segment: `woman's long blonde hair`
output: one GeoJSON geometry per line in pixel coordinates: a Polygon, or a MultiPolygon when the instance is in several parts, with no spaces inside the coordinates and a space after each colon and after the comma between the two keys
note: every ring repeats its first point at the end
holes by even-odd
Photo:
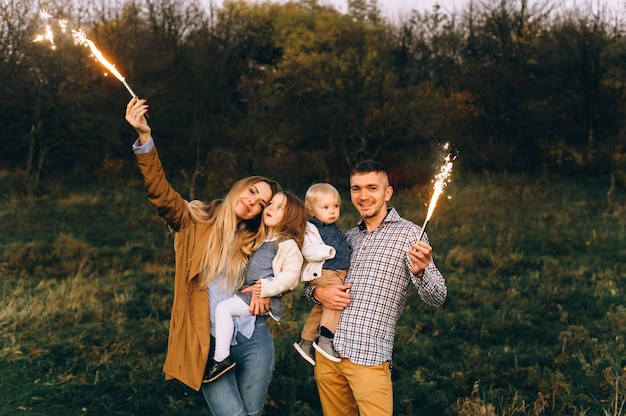
{"type": "Polygon", "coordinates": [[[203,272],[200,280],[202,288],[208,286],[215,277],[221,275],[226,276],[226,282],[229,287],[239,287],[243,279],[247,263],[253,251],[263,240],[264,234],[260,227],[262,213],[250,220],[242,221],[237,218],[235,209],[240,195],[256,183],[265,181],[270,187],[273,195],[281,189],[277,182],[262,176],[251,176],[240,180],[234,184],[224,199],[215,200],[209,203],[196,200],[188,202],[192,219],[198,223],[206,224],[209,229],[208,238],[201,263],[203,272]]]}

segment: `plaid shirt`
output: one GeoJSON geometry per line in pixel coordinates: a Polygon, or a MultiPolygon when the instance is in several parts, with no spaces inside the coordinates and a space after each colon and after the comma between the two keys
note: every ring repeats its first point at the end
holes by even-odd
{"type": "MultiPolygon", "coordinates": [[[[419,295],[423,302],[432,307],[442,307],[447,295],[447,290],[444,278],[432,261],[426,269],[422,278],[416,278],[410,273],[411,262],[407,254],[410,245],[416,242],[421,228],[409,221],[400,217],[396,210],[391,208],[383,222],[373,232],[368,232],[361,220],[357,226],[345,234],[353,249],[350,266],[345,282],[352,285],[350,304],[342,311],[334,339],[334,346],[341,356],[358,365],[373,366],[391,360],[396,323],[402,313],[411,283],[416,286],[419,295]]],[[[428,241],[426,235],[423,240],[428,241]]]]}

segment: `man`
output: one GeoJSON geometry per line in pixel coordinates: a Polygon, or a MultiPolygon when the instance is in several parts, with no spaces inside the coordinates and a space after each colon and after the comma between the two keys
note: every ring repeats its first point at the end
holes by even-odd
{"type": "Polygon", "coordinates": [[[393,193],[387,174],[381,164],[368,159],[353,168],[350,179],[351,200],[362,218],[356,227],[348,231],[346,236],[353,249],[350,266],[344,285],[305,287],[305,295],[328,308],[342,310],[333,343],[342,360],[338,364],[319,354],[316,355],[315,375],[324,416],[373,416],[393,414],[393,394],[390,368],[396,323],[402,313],[411,284],[415,286],[422,301],[433,307],[442,307],[447,295],[445,280],[432,260],[432,248],[428,245],[426,236],[419,242],[420,227],[400,217],[395,209],[386,207],[393,193]]]}

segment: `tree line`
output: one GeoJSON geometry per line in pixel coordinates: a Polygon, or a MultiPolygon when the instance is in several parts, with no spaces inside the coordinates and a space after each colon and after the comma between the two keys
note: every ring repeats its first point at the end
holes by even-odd
{"type": "Polygon", "coordinates": [[[69,179],[87,183],[135,175],[129,148],[134,133],[123,120],[123,109],[130,96],[121,82],[109,75],[68,33],[70,28],[82,28],[139,94],[150,102],[149,122],[168,170],[183,182],[191,198],[209,183],[227,184],[245,174],[269,174],[291,187],[306,186],[314,180],[343,180],[354,163],[364,158],[377,158],[390,166],[398,187],[428,181],[438,160],[439,143],[450,142],[461,152],[457,168],[467,172],[529,172],[533,174],[600,175],[623,187],[625,180],[626,43],[623,13],[598,4],[567,9],[555,1],[500,0],[470,1],[461,12],[447,12],[438,7],[425,11],[414,10],[393,21],[384,16],[376,0],[348,0],[345,14],[315,0],[290,1],[285,3],[232,1],[206,7],[198,0],[48,1],[49,20],[43,19],[38,3],[28,0],[0,2],[0,162],[23,181],[27,194],[43,192],[47,184],[69,179]],[[48,25],[55,41],[32,42],[48,25]],[[67,22],[66,32],[58,21],[67,22]]]}

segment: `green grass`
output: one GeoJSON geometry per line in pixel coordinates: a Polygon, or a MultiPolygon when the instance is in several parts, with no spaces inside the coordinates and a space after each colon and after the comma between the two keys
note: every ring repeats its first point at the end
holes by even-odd
{"type": "MultiPolygon", "coordinates": [[[[458,177],[445,191],[427,228],[436,262],[448,281],[449,297],[443,310],[429,310],[412,291],[397,331],[393,368],[396,415],[623,415],[620,405],[626,396],[624,341],[626,334],[626,272],[626,200],[623,189],[609,210],[604,197],[609,184],[593,180],[556,180],[504,175],[494,176],[458,177]]],[[[57,415],[194,415],[209,413],[202,396],[177,382],[164,382],[161,368],[165,354],[173,287],[172,239],[146,198],[138,180],[121,189],[106,187],[65,190],[59,186],[48,198],[23,199],[6,179],[0,186],[0,373],[0,414],[57,415]]],[[[285,318],[272,326],[277,352],[276,370],[270,389],[265,413],[275,415],[321,415],[311,367],[298,357],[291,345],[298,335],[310,306],[296,293],[285,297],[285,318]]],[[[402,215],[422,225],[429,188],[398,191],[391,202],[402,215]]],[[[357,221],[346,194],[340,226],[345,230],[357,221]]]]}

